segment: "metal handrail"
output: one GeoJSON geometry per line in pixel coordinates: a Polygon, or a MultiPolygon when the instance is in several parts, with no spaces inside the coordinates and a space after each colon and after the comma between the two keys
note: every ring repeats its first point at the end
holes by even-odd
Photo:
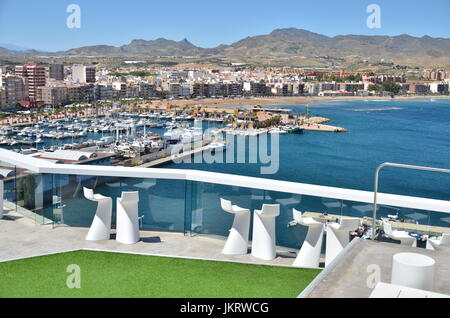
{"type": "Polygon", "coordinates": [[[382,168],[387,167],[391,167],[409,169],[415,170],[428,171],[446,173],[450,173],[450,169],[435,168],[431,167],[419,166],[394,163],[387,162],[378,166],[376,170],[374,182],[374,193],[373,214],[372,237],[374,241],[376,233],[375,228],[376,228],[377,206],[377,199],[379,180],[379,174],[382,168]]]}

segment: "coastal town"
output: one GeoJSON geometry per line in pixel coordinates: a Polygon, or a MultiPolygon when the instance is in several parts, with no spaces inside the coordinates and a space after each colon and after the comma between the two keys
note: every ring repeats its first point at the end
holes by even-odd
{"type": "Polygon", "coordinates": [[[346,128],[329,124],[333,119],[317,116],[308,109],[309,103],[317,100],[338,99],[412,98],[427,95],[438,97],[449,96],[450,73],[441,70],[423,71],[420,82],[411,81],[405,72],[391,75],[368,72],[349,72],[342,70],[278,68],[252,68],[241,65],[222,67],[195,65],[169,68],[165,67],[153,68],[135,66],[136,61],[126,61],[124,66],[112,69],[80,64],[69,65],[52,63],[47,65],[31,62],[21,65],[5,65],[0,67],[1,145],[20,152],[59,161],[59,156],[51,152],[76,150],[93,151],[100,154],[99,158],[110,158],[113,163],[121,165],[140,165],[153,166],[169,162],[173,159],[170,154],[174,145],[192,145],[183,155],[188,156],[196,151],[217,150],[226,150],[226,144],[220,141],[216,134],[255,136],[262,134],[301,134],[305,131],[320,132],[348,132],[346,128]],[[201,137],[204,127],[198,127],[201,121],[215,124],[216,136],[208,136],[200,145],[192,146],[201,137]],[[296,104],[304,105],[304,110],[297,112],[279,105],[296,104]]]}
{"type": "Polygon", "coordinates": [[[255,98],[273,98],[275,104],[278,97],[348,97],[380,97],[438,95],[449,95],[450,71],[440,70],[404,70],[384,73],[383,70],[364,72],[347,71],[343,69],[303,68],[259,68],[242,65],[229,66],[199,65],[179,65],[173,68],[161,67],[138,67],[133,65],[140,61],[123,61],[123,66],[115,68],[101,68],[97,66],[80,64],[68,65],[49,62],[42,64],[31,62],[21,65],[0,65],[0,109],[5,110],[21,108],[61,107],[72,103],[119,99],[144,99],[158,101],[191,101],[185,105],[192,105],[204,99],[212,99],[217,100],[210,105],[242,104],[242,99],[255,98]],[[232,103],[222,102],[228,99],[233,99],[232,103]]]}

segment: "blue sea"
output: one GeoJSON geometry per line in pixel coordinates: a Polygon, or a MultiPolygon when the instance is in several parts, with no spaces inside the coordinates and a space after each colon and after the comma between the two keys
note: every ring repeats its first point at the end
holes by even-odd
{"type": "MultiPolygon", "coordinates": [[[[369,100],[351,101],[339,100],[315,102],[308,106],[313,116],[320,116],[332,119],[331,124],[349,129],[347,133],[306,132],[302,135],[280,135],[280,167],[277,173],[270,175],[260,175],[260,164],[205,164],[184,163],[166,165],[165,168],[195,169],[320,185],[372,191],[376,167],[385,162],[390,162],[450,169],[450,99],[422,99],[403,101],[395,100],[369,100]]],[[[383,192],[439,199],[450,200],[450,175],[392,168],[384,168],[380,180],[380,190],[383,192]]],[[[292,109],[296,114],[307,110],[304,105],[275,106],[292,109]]]]}

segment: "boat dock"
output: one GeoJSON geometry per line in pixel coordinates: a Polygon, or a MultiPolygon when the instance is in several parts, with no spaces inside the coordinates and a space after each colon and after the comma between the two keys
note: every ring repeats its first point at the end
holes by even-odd
{"type": "Polygon", "coordinates": [[[224,128],[219,131],[227,135],[249,136],[258,136],[263,134],[267,134],[270,130],[266,128],[262,129],[256,129],[252,128],[248,129],[225,128],[224,128]]]}
{"type": "Polygon", "coordinates": [[[198,153],[202,153],[202,152],[207,150],[210,149],[210,143],[208,142],[207,144],[199,148],[194,149],[189,151],[167,156],[162,156],[161,158],[144,163],[138,166],[138,167],[143,168],[147,168],[159,166],[164,164],[169,163],[176,159],[182,159],[186,157],[189,157],[198,153]]]}
{"type": "Polygon", "coordinates": [[[304,124],[299,126],[306,131],[329,132],[348,132],[348,130],[346,128],[335,126],[320,124],[304,124]]]}

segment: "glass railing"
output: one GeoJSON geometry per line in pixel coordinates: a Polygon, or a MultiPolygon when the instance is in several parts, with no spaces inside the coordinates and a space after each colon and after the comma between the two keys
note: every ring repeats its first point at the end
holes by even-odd
{"type": "MultiPolygon", "coordinates": [[[[353,190],[333,188],[319,189],[315,186],[289,183],[277,184],[272,187],[291,189],[298,186],[296,193],[264,190],[275,180],[253,179],[238,176],[211,174],[204,177],[201,172],[191,178],[186,174],[183,178],[172,174],[181,173],[174,170],[107,167],[98,167],[102,172],[85,167],[76,167],[59,165],[47,166],[44,173],[40,173],[0,161],[0,167],[3,171],[4,193],[5,206],[33,218],[37,224],[49,224],[79,227],[90,227],[98,204],[84,198],[83,187],[90,188],[96,193],[113,198],[113,209],[112,226],[115,227],[116,198],[120,197],[123,191],[139,191],[139,215],[143,216],[140,226],[142,230],[179,232],[188,235],[205,235],[226,238],[233,221],[233,215],[223,211],[220,205],[220,198],[230,200],[233,204],[250,210],[261,209],[263,204],[280,204],[280,214],[276,219],[276,245],[288,248],[298,249],[302,244],[308,229],[301,226],[288,226],[293,219],[292,212],[294,208],[324,222],[336,222],[342,217],[359,217],[369,228],[372,223],[372,212],[373,206],[370,202],[370,193],[360,192],[353,194],[353,190]],[[331,196],[342,197],[354,196],[356,201],[330,198],[331,196]],[[159,177],[124,177],[131,174],[138,175],[154,175],[159,177]],[[330,195],[311,195],[312,192],[322,192],[330,195]],[[197,181],[191,180],[215,179],[215,182],[197,181]],[[299,194],[304,190],[310,195],[299,194]],[[72,172],[62,173],[66,170],[72,172]]],[[[422,234],[435,235],[445,232],[450,233],[450,214],[443,211],[426,211],[409,207],[388,205],[379,202],[377,219],[388,218],[395,221],[392,227],[422,234]]],[[[408,197],[402,197],[403,202],[409,201],[408,197]]],[[[410,202],[416,202],[418,198],[411,198],[410,202]]]]}
{"type": "Polygon", "coordinates": [[[8,210],[13,210],[33,219],[38,224],[52,224],[53,222],[52,218],[47,218],[44,214],[44,206],[48,193],[46,184],[49,184],[48,176],[43,174],[35,173],[25,168],[10,164],[4,161],[0,161],[0,169],[1,173],[0,178],[4,184],[4,194],[3,192],[4,205],[8,210]]]}
{"type": "MultiPolygon", "coordinates": [[[[325,198],[321,197],[255,189],[250,188],[184,180],[145,178],[110,177],[86,175],[50,174],[27,174],[5,182],[5,199],[16,204],[16,211],[32,216],[38,224],[47,224],[51,221],[55,226],[90,227],[98,204],[84,198],[83,187],[90,188],[96,193],[113,198],[112,226],[115,227],[116,198],[120,197],[123,191],[139,191],[139,215],[143,216],[140,226],[142,230],[179,232],[188,235],[204,235],[225,238],[233,222],[233,215],[223,211],[220,205],[220,198],[230,200],[234,204],[251,210],[260,209],[263,204],[280,204],[280,214],[276,219],[276,244],[283,247],[297,249],[302,245],[307,233],[307,228],[302,226],[289,227],[289,223],[293,220],[292,209],[296,209],[324,222],[339,222],[341,217],[359,217],[369,228],[372,223],[372,204],[360,202],[325,198]]],[[[392,217],[398,218],[393,224],[397,228],[429,235],[436,235],[447,229],[450,233],[450,214],[444,213],[394,207],[382,205],[378,209],[378,219],[392,217]]]]}
{"type": "MultiPolygon", "coordinates": [[[[0,160],[0,167],[1,173],[0,178],[4,184],[4,191],[3,195],[4,199],[4,204],[9,208],[13,208],[12,204],[15,204],[17,200],[16,171],[16,166],[0,160]]],[[[15,206],[14,209],[15,211],[15,206]]]]}
{"type": "Polygon", "coordinates": [[[139,209],[141,218],[141,228],[145,230],[156,230],[185,232],[185,202],[186,180],[173,180],[142,178],[135,178],[113,177],[86,175],[46,174],[46,179],[51,182],[46,186],[49,192],[44,201],[44,216],[53,220],[56,225],[65,225],[77,227],[83,227],[90,226],[96,210],[97,204],[84,198],[83,187],[94,189],[94,193],[113,198],[113,212],[112,225],[115,226],[116,198],[120,198],[122,191],[139,191],[139,209]]]}

